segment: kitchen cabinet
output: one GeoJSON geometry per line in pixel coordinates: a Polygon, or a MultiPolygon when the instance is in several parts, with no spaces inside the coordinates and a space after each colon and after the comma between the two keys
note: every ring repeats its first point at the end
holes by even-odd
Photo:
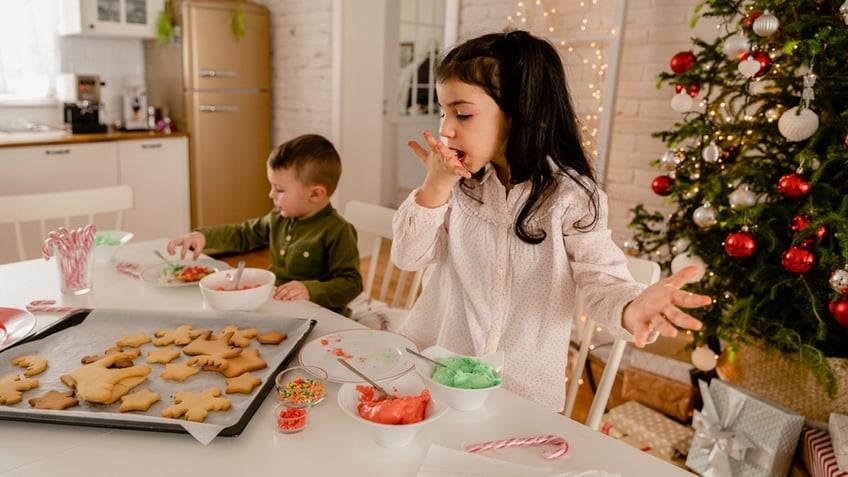
{"type": "Polygon", "coordinates": [[[132,186],[134,193],[134,209],[124,213],[123,226],[126,230],[133,231],[137,240],[144,240],[165,237],[174,237],[190,231],[190,219],[188,165],[188,146],[186,137],[118,141],[119,183],[132,186]]]}
{"type": "Polygon", "coordinates": [[[164,0],[63,0],[59,32],[63,35],[72,35],[156,39],[156,27],[158,14],[163,10],[164,0]]]}
{"type": "MultiPolygon", "coordinates": [[[[133,209],[123,213],[123,228],[134,233],[138,240],[175,236],[190,231],[190,214],[188,164],[188,137],[184,136],[157,136],[84,143],[58,143],[49,145],[0,147],[0,195],[8,195],[52,192],[126,184],[133,188],[133,209]]],[[[23,224],[27,256],[38,256],[42,235],[37,222],[23,224]]],[[[11,247],[0,247],[0,264],[17,260],[16,251],[11,247]]],[[[14,233],[11,225],[4,224],[0,226],[0,244],[13,243],[8,239],[14,233]]],[[[113,213],[95,217],[95,222],[113,223],[113,213]]],[[[85,218],[77,218],[68,226],[75,227],[85,225],[85,218]]],[[[48,231],[66,225],[57,221],[46,225],[48,231]]]]}

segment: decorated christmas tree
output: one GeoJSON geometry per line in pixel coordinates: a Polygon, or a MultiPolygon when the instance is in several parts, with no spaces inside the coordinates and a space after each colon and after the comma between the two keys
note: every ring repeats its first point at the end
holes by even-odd
{"type": "Polygon", "coordinates": [[[695,336],[695,344],[725,347],[730,356],[740,344],[760,343],[793,357],[810,368],[832,394],[836,390],[835,376],[825,357],[848,357],[848,0],[730,0],[708,0],[696,6],[694,22],[714,19],[719,26],[715,39],[694,38],[670,59],[671,71],[659,73],[659,87],[670,91],[670,107],[682,115],[672,130],[655,133],[669,148],[654,164],[661,172],[650,185],[656,194],[667,197],[670,213],[651,211],[641,204],[632,209],[634,236],[624,244],[626,252],[655,259],[671,272],[693,263],[703,265],[704,275],[688,289],[714,297],[714,306],[691,312],[705,322],[705,328],[695,336]]]}

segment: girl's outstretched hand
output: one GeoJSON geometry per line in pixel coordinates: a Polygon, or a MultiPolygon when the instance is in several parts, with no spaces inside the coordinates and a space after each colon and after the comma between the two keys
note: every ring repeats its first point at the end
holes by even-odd
{"type": "Polygon", "coordinates": [[[658,335],[673,337],[677,334],[677,327],[687,329],[698,330],[703,326],[700,321],[678,308],[697,308],[711,304],[712,300],[709,296],[694,294],[679,289],[691,278],[697,275],[700,271],[697,266],[689,266],[647,288],[624,308],[622,319],[622,326],[635,336],[635,346],[641,347],[655,340],[658,335]]]}
{"type": "Polygon", "coordinates": [[[428,207],[436,207],[446,203],[450,196],[450,190],[462,177],[471,178],[471,173],[457,157],[456,153],[425,129],[423,136],[427,149],[414,140],[409,140],[408,145],[426,168],[426,176],[419,192],[417,200],[420,205],[428,207]]]}

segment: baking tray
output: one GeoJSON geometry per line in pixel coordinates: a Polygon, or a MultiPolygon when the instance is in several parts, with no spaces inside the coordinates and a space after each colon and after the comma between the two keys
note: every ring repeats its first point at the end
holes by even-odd
{"type": "MultiPolygon", "coordinates": [[[[218,436],[237,436],[242,432],[267,395],[274,387],[274,376],[288,366],[315,326],[316,321],[302,318],[277,317],[241,312],[190,311],[95,310],[84,309],[71,313],[52,326],[0,352],[0,377],[15,373],[23,376],[23,368],[10,364],[15,357],[33,354],[46,358],[49,363],[46,372],[33,377],[39,379],[39,387],[24,392],[22,402],[12,405],[0,405],[0,419],[33,422],[193,434],[211,432],[218,436]],[[148,387],[162,396],[146,413],[118,411],[120,400],[110,405],[104,405],[82,402],[77,406],[60,411],[39,410],[31,407],[27,401],[50,390],[67,391],[68,387],[60,381],[60,376],[82,365],[80,359],[86,355],[101,355],[123,335],[144,332],[152,337],[155,330],[175,328],[187,324],[198,330],[212,330],[215,334],[220,333],[224,326],[236,325],[240,328],[255,328],[261,333],[273,330],[288,334],[288,338],[277,345],[260,345],[252,338],[250,348],[259,348],[261,358],[267,362],[267,368],[250,372],[263,381],[249,394],[226,394],[225,376],[213,371],[202,371],[181,383],[158,378],[165,365],[145,363],[147,351],[156,347],[152,343],[142,344],[140,356],[134,362],[152,367],[147,380],[130,392],[148,387]],[[172,395],[181,390],[200,391],[209,387],[220,387],[223,395],[231,400],[231,410],[209,413],[204,423],[190,423],[183,419],[161,418],[161,409],[173,404],[172,395]]],[[[182,355],[171,362],[178,362],[187,358],[182,355]]]]}

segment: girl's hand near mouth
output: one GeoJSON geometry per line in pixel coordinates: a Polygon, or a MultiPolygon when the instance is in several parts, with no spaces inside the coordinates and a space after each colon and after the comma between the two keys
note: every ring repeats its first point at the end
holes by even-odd
{"type": "Polygon", "coordinates": [[[416,199],[419,204],[426,207],[437,207],[446,203],[450,196],[451,187],[463,177],[470,178],[472,173],[464,166],[464,161],[459,159],[460,155],[464,158],[464,154],[451,149],[435,137],[428,131],[424,131],[423,135],[426,145],[430,148],[430,152],[414,140],[409,140],[408,145],[423,164],[426,170],[426,176],[416,199]]]}

